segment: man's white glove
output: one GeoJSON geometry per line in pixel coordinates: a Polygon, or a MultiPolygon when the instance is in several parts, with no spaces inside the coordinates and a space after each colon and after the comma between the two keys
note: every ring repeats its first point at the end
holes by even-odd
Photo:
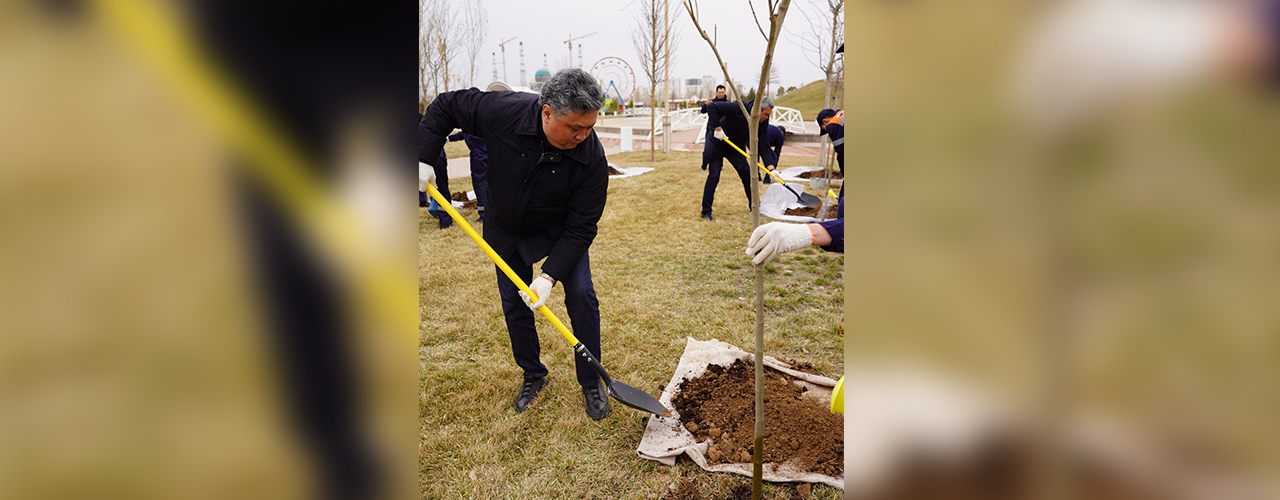
{"type": "Polygon", "coordinates": [[[797,250],[811,246],[814,241],[814,236],[807,224],[794,224],[782,222],[772,222],[756,228],[750,237],[746,251],[747,256],[755,256],[752,260],[753,264],[757,265],[767,262],[782,253],[797,250]]]}
{"type": "Polygon", "coordinates": [[[537,302],[531,302],[529,296],[524,291],[518,292],[522,299],[530,309],[535,311],[546,303],[554,285],[552,281],[543,274],[534,279],[529,286],[531,290],[537,297],[537,302]]]}
{"type": "Polygon", "coordinates": [[[717,139],[725,139],[726,137],[724,133],[721,129],[716,129],[714,132],[713,136],[717,139]]]}
{"type": "Polygon", "coordinates": [[[419,163],[419,192],[426,192],[428,186],[434,183],[436,179],[434,168],[430,165],[420,162],[419,163]]]}

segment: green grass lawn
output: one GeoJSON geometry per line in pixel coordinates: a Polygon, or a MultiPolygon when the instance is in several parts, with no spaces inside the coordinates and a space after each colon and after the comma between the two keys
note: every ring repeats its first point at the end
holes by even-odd
{"type": "MultiPolygon", "coordinates": [[[[614,401],[613,412],[605,421],[593,422],[584,413],[580,389],[574,379],[571,348],[542,317],[537,322],[551,382],[531,409],[519,415],[511,408],[522,374],[513,361],[496,288],[494,266],[458,226],[442,231],[423,208],[420,217],[420,482],[422,498],[576,498],[657,499],[674,480],[691,477],[704,497],[717,498],[749,477],[707,473],[686,459],[669,469],[634,455],[648,418],[614,401]]],[[[686,338],[724,340],[749,351],[754,348],[753,269],[743,252],[752,224],[738,180],[731,170],[722,175],[715,202],[715,224],[698,218],[705,173],[699,169],[700,153],[672,153],[649,164],[647,151],[610,156],[609,160],[622,166],[653,166],[657,169],[640,176],[611,181],[607,205],[590,252],[593,278],[601,309],[603,364],[616,379],[656,395],[674,371],[686,338]]],[[[843,255],[808,249],[780,257],[765,267],[765,353],[779,358],[808,361],[825,374],[838,378],[843,372],[843,255]]],[[[795,484],[767,485],[765,498],[790,498],[795,484]]],[[[551,299],[551,308],[567,324],[562,291],[558,286],[551,299]]],[[[811,498],[838,499],[841,491],[815,484],[811,498]]],[[[470,179],[453,179],[451,191],[470,190],[470,179]]],[[[784,158],[783,166],[803,163],[802,158],[784,158]]],[[[474,221],[474,210],[461,212],[474,221]]]]}
{"type": "MultiPolygon", "coordinates": [[[[815,119],[818,113],[823,107],[825,84],[821,79],[802,86],[791,92],[777,98],[775,102],[777,106],[792,108],[799,110],[806,121],[815,119]]],[[[835,91],[838,98],[841,89],[837,87],[835,91]]]]}

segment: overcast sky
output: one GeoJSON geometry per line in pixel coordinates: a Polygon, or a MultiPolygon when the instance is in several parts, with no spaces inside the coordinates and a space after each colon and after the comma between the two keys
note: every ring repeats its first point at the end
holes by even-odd
{"type": "MultiPolygon", "coordinates": [[[[565,39],[591,33],[595,34],[574,42],[574,66],[578,58],[578,43],[582,46],[584,69],[589,70],[596,61],[609,56],[621,58],[631,66],[639,86],[647,86],[630,34],[641,5],[640,0],[466,0],[466,8],[484,7],[489,23],[486,45],[479,58],[475,85],[483,88],[493,77],[493,53],[497,53],[499,80],[502,76],[502,54],[497,43],[512,37],[518,37],[505,47],[508,80],[519,80],[519,43],[524,42],[526,77],[531,80],[535,71],[543,65],[543,53],[552,72],[564,68],[569,56],[565,39]]],[[[735,80],[749,87],[755,87],[763,59],[765,42],[752,19],[746,0],[700,0],[700,24],[710,33],[718,25],[717,46],[735,80]]],[[[670,17],[680,33],[679,44],[672,47],[671,77],[680,79],[697,78],[710,74],[723,81],[710,47],[696,32],[680,1],[669,0],[670,17]]],[[[811,63],[795,41],[800,34],[809,32],[808,21],[794,9],[801,7],[813,11],[806,0],[795,0],[782,28],[784,32],[775,50],[774,62],[784,86],[799,86],[823,78],[822,72],[811,63]]],[[[757,13],[761,13],[763,28],[769,28],[763,13],[764,1],[753,1],[757,13]]],[[[462,8],[462,1],[450,0],[452,10],[462,8]]],[[[464,54],[457,62],[467,64],[464,54]]]]}

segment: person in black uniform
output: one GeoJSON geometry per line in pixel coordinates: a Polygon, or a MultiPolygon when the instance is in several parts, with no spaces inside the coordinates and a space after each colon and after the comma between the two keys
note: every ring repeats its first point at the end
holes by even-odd
{"type": "MultiPolygon", "coordinates": [[[[726,138],[745,151],[748,147],[750,128],[739,107],[737,102],[726,101],[704,103],[701,112],[708,114],[708,130],[712,123],[718,123],[719,127],[710,141],[720,142],[719,137],[726,138]]],[[[769,117],[775,104],[768,96],[759,100],[762,107],[757,132],[761,160],[770,171],[776,168],[777,160],[773,153],[768,137],[769,117]]],[[[747,158],[727,144],[717,144],[741,178],[750,208],[752,172],[753,166],[748,166],[747,158]]],[[[702,218],[713,221],[712,208],[715,190],[719,180],[720,166],[713,163],[709,172],[702,199],[702,218]]],[[[753,109],[755,101],[749,101],[744,104],[748,112],[753,109]]]]}

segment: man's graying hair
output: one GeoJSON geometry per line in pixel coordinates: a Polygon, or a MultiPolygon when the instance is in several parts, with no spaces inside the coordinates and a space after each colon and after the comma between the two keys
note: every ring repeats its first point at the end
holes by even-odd
{"type": "Polygon", "coordinates": [[[765,96],[760,101],[761,110],[769,108],[774,108],[774,103],[771,97],[765,96]]]}
{"type": "Polygon", "coordinates": [[[550,105],[555,116],[563,116],[571,111],[575,113],[596,112],[602,107],[605,99],[605,93],[592,75],[580,69],[571,68],[559,71],[544,84],[540,91],[539,106],[550,105]]]}

